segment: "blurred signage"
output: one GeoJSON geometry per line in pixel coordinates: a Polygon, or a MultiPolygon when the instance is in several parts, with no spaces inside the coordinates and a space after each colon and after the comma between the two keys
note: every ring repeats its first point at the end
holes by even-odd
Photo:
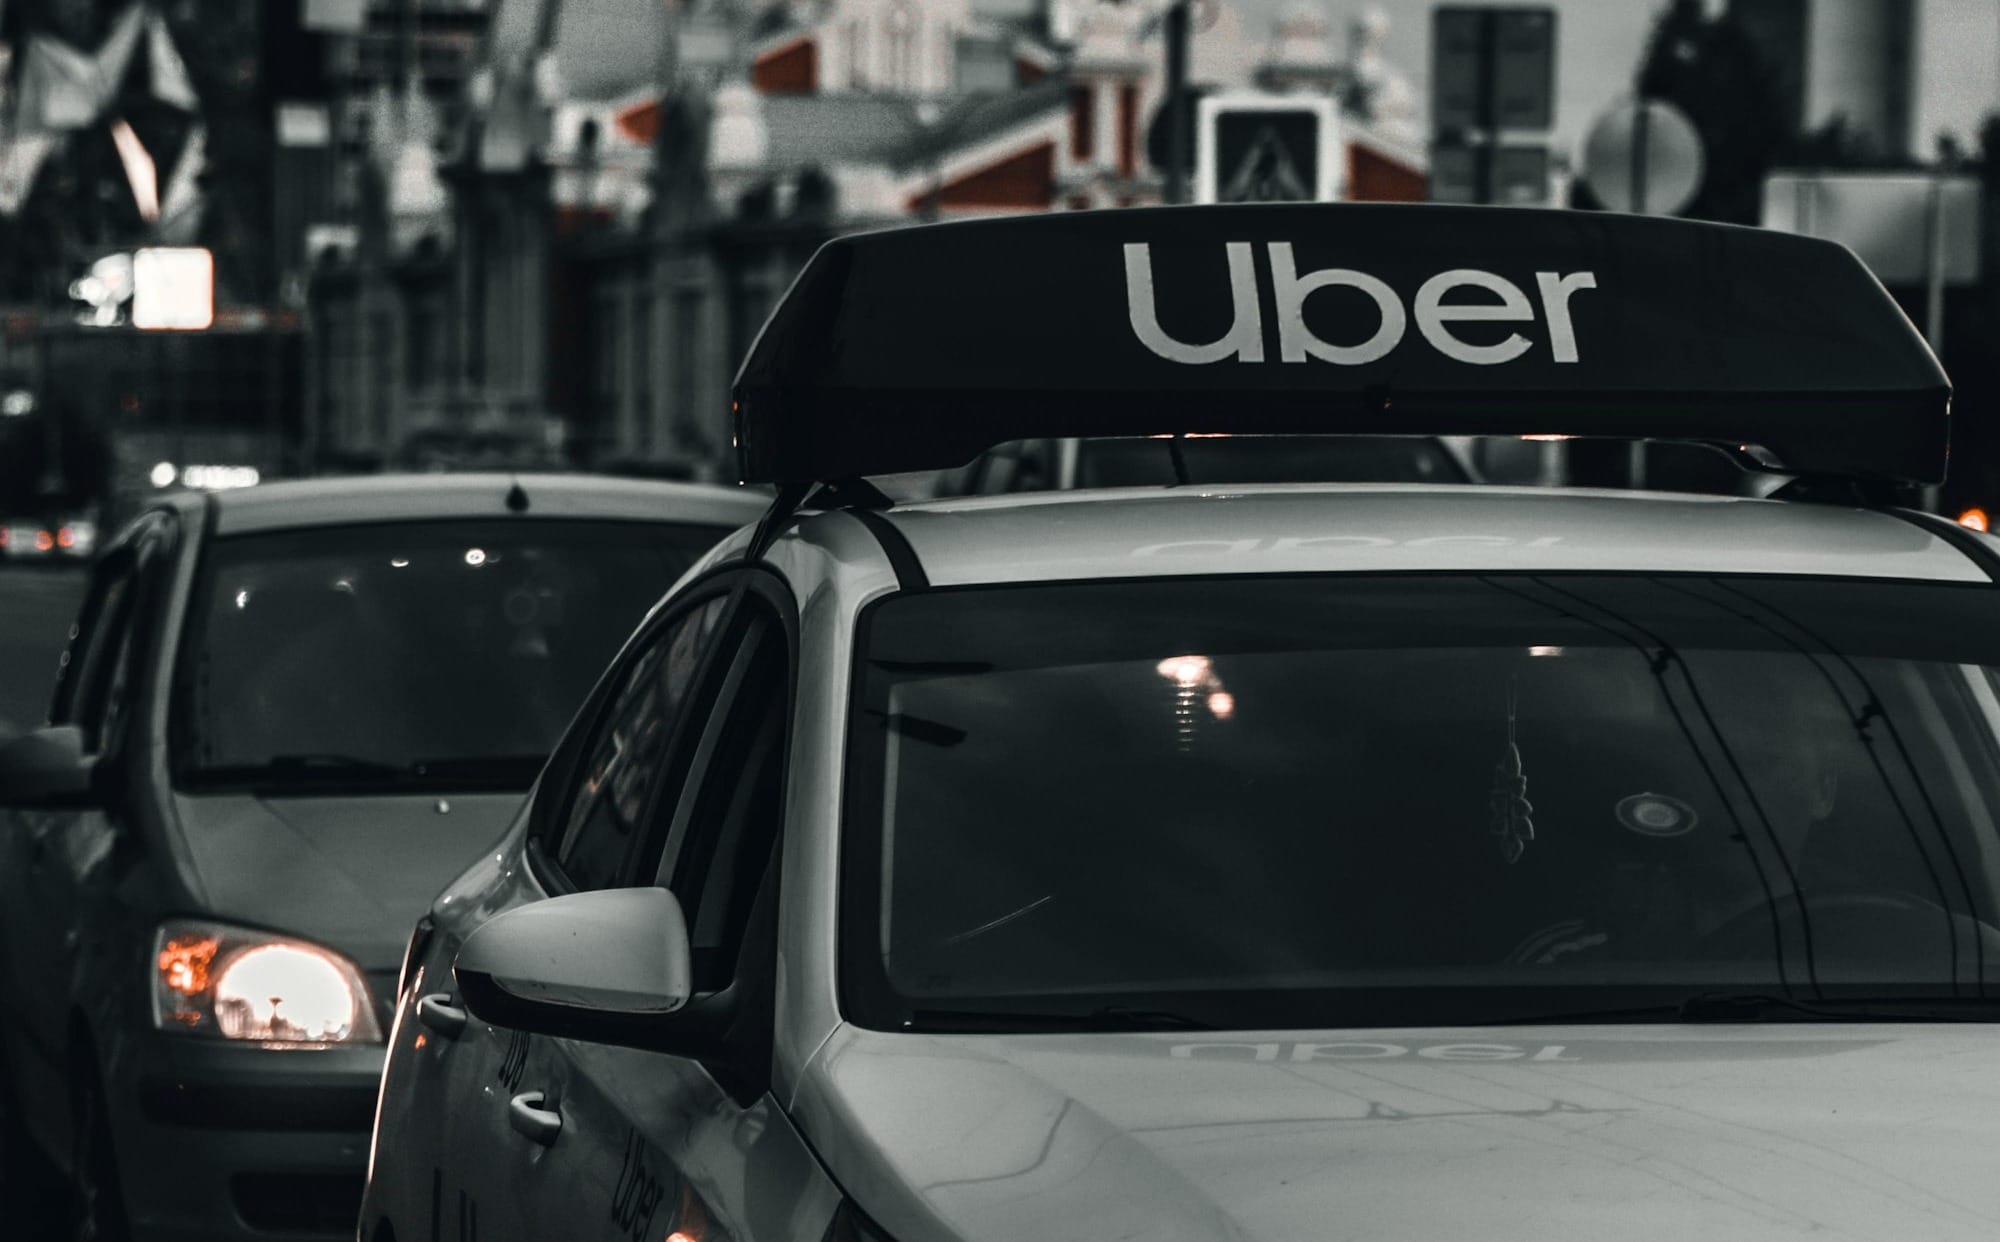
{"type": "Polygon", "coordinates": [[[1484,153],[1471,145],[1460,142],[1440,142],[1432,148],[1428,180],[1430,201],[1457,204],[1473,204],[1481,202],[1484,191],[1482,172],[1484,153]]]}
{"type": "Polygon", "coordinates": [[[1550,6],[1510,7],[1447,5],[1433,11],[1431,82],[1432,153],[1431,196],[1434,202],[1540,204],[1548,201],[1550,160],[1543,134],[1553,126],[1557,15],[1550,6]],[[1532,135],[1537,142],[1508,141],[1532,135]]]}
{"type": "Polygon", "coordinates": [[[1225,203],[1334,200],[1340,195],[1343,167],[1337,113],[1332,99],[1247,93],[1208,96],[1198,102],[1194,198],[1197,203],[1225,203]]]}
{"type": "Polygon", "coordinates": [[[1938,278],[1948,285],[1974,284],[1980,279],[1981,223],[1979,180],[1972,176],[1937,177],[1915,174],[1777,172],[1765,181],[1761,222],[1765,227],[1838,241],[1853,250],[1885,285],[1918,285],[1932,278],[1934,261],[1938,278]]]}
{"type": "Polygon", "coordinates": [[[1550,159],[1548,147],[1540,145],[1509,145],[1500,147],[1493,153],[1492,203],[1517,206],[1539,206],[1548,202],[1550,183],[1550,159]]]}
{"type": "Polygon", "coordinates": [[[1442,7],[1434,11],[1432,35],[1432,125],[1442,133],[1483,128],[1488,98],[1485,89],[1488,22],[1486,10],[1442,7]]]}
{"type": "Polygon", "coordinates": [[[366,0],[303,0],[302,25],[305,29],[343,33],[360,33],[366,26],[366,0]]]}
{"type": "Polygon", "coordinates": [[[327,147],[331,141],[331,120],[328,108],[319,102],[286,101],[277,105],[275,119],[276,139],[281,147],[327,147]]]}
{"type": "Polygon", "coordinates": [[[1492,13],[1491,93],[1492,125],[1499,129],[1547,130],[1553,127],[1556,14],[1552,8],[1495,9],[1492,13]]]}
{"type": "Polygon", "coordinates": [[[202,248],[156,248],[140,248],[133,256],[131,322],[137,328],[155,330],[203,330],[214,322],[214,266],[212,252],[202,248]]]}
{"type": "Polygon", "coordinates": [[[1599,201],[1610,210],[1640,214],[1673,215],[1685,209],[1698,195],[1705,176],[1705,147],[1695,126],[1680,109],[1662,99],[1631,100],[1608,111],[1594,124],[1586,137],[1579,174],[1599,201]]]}
{"type": "Polygon", "coordinates": [[[1457,142],[1437,144],[1432,150],[1429,177],[1430,200],[1439,203],[1544,206],[1549,198],[1551,163],[1549,150],[1545,145],[1513,144],[1490,148],[1457,142]]]}
{"type": "Polygon", "coordinates": [[[1553,126],[1556,13],[1552,7],[1441,6],[1432,13],[1432,126],[1440,132],[1507,129],[1546,130],[1553,126]]]}

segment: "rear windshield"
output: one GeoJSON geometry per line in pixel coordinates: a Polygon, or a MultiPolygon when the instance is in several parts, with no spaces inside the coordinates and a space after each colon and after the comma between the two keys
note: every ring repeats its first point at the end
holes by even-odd
{"type": "Polygon", "coordinates": [[[850,742],[842,937],[843,1001],[855,1021],[885,1029],[1020,1019],[1089,1028],[1145,1016],[1227,1029],[1495,1022],[1644,1010],[1715,992],[1813,998],[1972,996],[2000,981],[2000,840],[1995,667],[2000,665],[2000,593],[1989,588],[1796,579],[1601,576],[1358,576],[1122,582],[944,591],[890,598],[868,614],[850,742]]]}
{"type": "MultiPolygon", "coordinates": [[[[1204,485],[1302,482],[1465,483],[1469,476],[1440,441],[1425,437],[1350,436],[1342,437],[1217,436],[1188,438],[1180,445],[1190,481],[1204,485]]],[[[1099,438],[1079,442],[1075,485],[1080,488],[1110,488],[1174,484],[1177,480],[1169,440],[1138,438],[1099,438]]]]}
{"type": "Polygon", "coordinates": [[[343,527],[230,537],[215,541],[204,562],[177,675],[175,747],[178,773],[186,784],[297,788],[525,788],[603,668],[654,602],[725,530],[703,526],[511,519],[343,527]]]}

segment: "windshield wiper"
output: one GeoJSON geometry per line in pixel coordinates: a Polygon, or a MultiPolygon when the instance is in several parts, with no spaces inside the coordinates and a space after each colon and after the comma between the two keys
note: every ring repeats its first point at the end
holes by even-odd
{"type": "Polygon", "coordinates": [[[2000,1020],[2000,1001],[1976,998],[1920,997],[1796,999],[1773,993],[1705,992],[1671,1003],[1630,1008],[1530,1015],[1501,1019],[1491,1025],[1546,1025],[1612,1023],[1754,1023],[1771,1021],[1872,1022],[1975,1022],[2000,1020]]]}
{"type": "Polygon", "coordinates": [[[302,753],[272,756],[263,767],[273,772],[289,775],[302,773],[336,775],[400,776],[409,774],[410,767],[336,753],[302,753]]]}
{"type": "Polygon", "coordinates": [[[490,783],[524,784],[531,781],[544,762],[543,755],[510,755],[428,758],[401,764],[330,752],[275,755],[259,766],[223,770],[229,774],[241,773],[255,778],[272,777],[280,780],[305,782],[335,780],[414,782],[463,781],[490,783]]]}
{"type": "Polygon", "coordinates": [[[539,772],[546,759],[542,754],[436,758],[419,760],[410,765],[408,771],[419,776],[460,778],[504,778],[525,776],[530,779],[539,772]]]}
{"type": "Polygon", "coordinates": [[[924,1009],[911,1012],[909,1023],[911,1029],[944,1033],[1040,1033],[1130,1031],[1215,1030],[1213,1024],[1174,1012],[1115,1006],[1065,1013],[999,1010],[993,1011],[924,1009]]]}

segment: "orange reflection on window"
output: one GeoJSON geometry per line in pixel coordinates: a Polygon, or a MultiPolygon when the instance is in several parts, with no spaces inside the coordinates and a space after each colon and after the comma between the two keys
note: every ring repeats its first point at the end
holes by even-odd
{"type": "Polygon", "coordinates": [[[159,953],[157,965],[165,984],[170,990],[185,995],[196,995],[206,992],[210,987],[209,969],[220,946],[220,938],[212,937],[169,940],[159,953]]]}
{"type": "Polygon", "coordinates": [[[1956,520],[1959,524],[1970,529],[1981,532],[1987,532],[1991,530],[1991,525],[1989,516],[1985,510],[1977,507],[1966,509],[1956,520]]]}

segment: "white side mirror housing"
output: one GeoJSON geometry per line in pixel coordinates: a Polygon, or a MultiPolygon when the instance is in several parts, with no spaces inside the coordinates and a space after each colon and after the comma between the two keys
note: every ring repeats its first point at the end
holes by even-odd
{"type": "Polygon", "coordinates": [[[590,891],[551,898],[501,913],[474,931],[460,949],[453,967],[467,1006],[483,1020],[537,1033],[568,1034],[591,1015],[638,1017],[669,1014],[685,1006],[692,994],[692,952],[682,910],[675,896],[663,887],[590,891]]]}

